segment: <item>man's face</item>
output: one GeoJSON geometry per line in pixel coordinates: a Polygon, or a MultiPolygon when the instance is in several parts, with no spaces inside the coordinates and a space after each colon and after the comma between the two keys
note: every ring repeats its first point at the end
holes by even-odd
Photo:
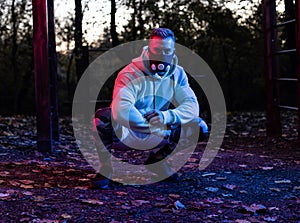
{"type": "Polygon", "coordinates": [[[155,38],[150,39],[149,46],[149,52],[150,66],[153,71],[159,75],[163,75],[167,73],[170,69],[171,64],[173,57],[175,49],[175,44],[174,40],[170,37],[164,39],[157,37],[153,37],[155,38]]]}
{"type": "Polygon", "coordinates": [[[164,39],[157,37],[155,37],[151,39],[149,43],[149,48],[152,53],[156,55],[162,55],[160,54],[166,55],[170,55],[174,53],[175,48],[175,44],[174,40],[170,37],[164,39]]]}

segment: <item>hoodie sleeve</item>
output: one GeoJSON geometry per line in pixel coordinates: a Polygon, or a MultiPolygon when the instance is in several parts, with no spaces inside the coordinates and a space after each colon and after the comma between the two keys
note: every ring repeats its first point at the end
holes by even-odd
{"type": "Polygon", "coordinates": [[[161,136],[166,136],[168,131],[157,126],[153,126],[148,123],[143,116],[143,114],[134,106],[137,100],[136,96],[136,92],[138,87],[133,80],[137,80],[134,73],[133,73],[128,66],[125,70],[121,71],[116,79],[113,94],[113,98],[111,106],[113,119],[118,123],[125,127],[137,132],[144,133],[152,133],[161,136]]]}
{"type": "Polygon", "coordinates": [[[198,118],[199,112],[199,105],[196,96],[194,92],[189,85],[187,76],[183,69],[182,68],[178,68],[178,74],[177,79],[175,75],[175,77],[174,98],[176,102],[177,105],[175,109],[171,109],[167,111],[163,112],[164,118],[165,119],[167,123],[165,124],[185,124],[191,121],[196,118],[198,118]]]}

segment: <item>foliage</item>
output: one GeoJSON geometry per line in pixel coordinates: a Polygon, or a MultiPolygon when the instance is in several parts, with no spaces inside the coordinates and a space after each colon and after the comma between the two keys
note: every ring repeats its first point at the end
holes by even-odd
{"type": "Polygon", "coordinates": [[[178,43],[184,45],[199,54],[211,67],[221,84],[227,101],[227,106],[229,110],[245,109],[255,109],[264,107],[264,100],[257,101],[257,98],[264,98],[263,71],[263,58],[262,13],[260,5],[253,5],[253,11],[250,17],[242,23],[240,16],[236,16],[234,12],[225,7],[225,2],[219,1],[202,1],[198,0],[192,1],[170,1],[166,0],[162,2],[153,0],[135,2],[136,5],[128,4],[128,6],[138,9],[132,14],[132,18],[124,28],[122,35],[124,42],[147,37],[151,29],[155,27],[169,27],[174,31],[178,43]],[[141,20],[137,19],[140,14],[142,15],[141,20]],[[144,30],[143,34],[138,31],[144,30]]]}
{"type": "MultiPolygon", "coordinates": [[[[260,109],[265,107],[264,96],[265,92],[263,75],[264,69],[262,23],[262,13],[261,2],[256,0],[240,0],[236,10],[230,9],[226,5],[232,1],[208,0],[204,1],[198,0],[117,0],[116,5],[117,9],[126,7],[132,14],[122,31],[117,34],[121,43],[135,40],[148,38],[151,30],[156,27],[169,27],[176,33],[176,41],[194,51],[204,59],[212,69],[219,81],[224,92],[228,110],[260,109]]],[[[0,85],[0,113],[34,112],[34,88],[33,57],[31,3],[24,0],[12,0],[8,1],[0,0],[0,77],[2,81],[0,85]]],[[[60,106],[67,101],[71,101],[77,80],[75,73],[75,59],[72,55],[74,44],[75,28],[74,30],[75,12],[66,12],[63,17],[55,17],[57,49],[63,48],[67,51],[58,53],[59,96],[60,106]]],[[[102,36],[90,46],[95,47],[108,48],[112,47],[112,38],[110,26],[107,22],[102,36]]],[[[280,46],[287,48],[287,43],[285,33],[280,33],[279,38],[280,46]]],[[[111,96],[110,86],[100,92],[102,97],[108,100],[111,96]]],[[[84,1],[83,13],[85,17],[89,11],[88,4],[84,1]]],[[[86,31],[83,31],[83,43],[86,43],[86,31]]],[[[282,66],[283,73],[287,71],[289,66],[282,66]]],[[[285,19],[285,15],[279,14],[279,20],[285,19]]],[[[114,79],[112,78],[108,84],[112,86],[114,79]]],[[[103,14],[105,10],[101,8],[99,15],[103,14]]],[[[282,64],[287,64],[287,59],[283,59],[282,64]]],[[[118,24],[118,17],[115,24],[118,24]]]]}
{"type": "Polygon", "coordinates": [[[24,112],[28,112],[34,104],[33,79],[33,56],[32,37],[31,8],[31,3],[25,0],[19,0],[17,1],[14,0],[10,1],[3,1],[0,8],[1,10],[0,14],[1,18],[0,27],[0,32],[1,36],[0,41],[0,76],[1,80],[0,87],[0,95],[1,113],[16,112],[20,110],[24,112]]]}

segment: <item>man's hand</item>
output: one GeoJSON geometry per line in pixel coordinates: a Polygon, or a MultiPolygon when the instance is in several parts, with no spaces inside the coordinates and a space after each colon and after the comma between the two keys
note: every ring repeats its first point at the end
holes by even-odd
{"type": "Polygon", "coordinates": [[[163,115],[161,111],[155,109],[150,111],[145,114],[144,113],[144,117],[150,124],[155,125],[162,125],[164,121],[164,119],[163,115]]]}

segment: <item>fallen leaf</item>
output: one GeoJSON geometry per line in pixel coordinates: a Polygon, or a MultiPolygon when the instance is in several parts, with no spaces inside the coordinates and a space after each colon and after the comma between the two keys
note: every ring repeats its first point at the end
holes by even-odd
{"type": "Polygon", "coordinates": [[[216,192],[220,189],[219,188],[211,187],[207,187],[204,189],[210,192],[216,192]]]}
{"type": "Polygon", "coordinates": [[[117,191],[116,194],[120,196],[125,195],[127,195],[127,192],[117,191]]]}
{"type": "Polygon", "coordinates": [[[48,183],[44,183],[44,187],[48,188],[53,187],[48,183]]]}
{"type": "Polygon", "coordinates": [[[270,222],[274,222],[279,218],[275,217],[264,217],[264,220],[270,222]]]}
{"type": "Polygon", "coordinates": [[[279,192],[280,192],[282,191],[278,188],[268,188],[272,191],[279,192]]]}
{"type": "Polygon", "coordinates": [[[175,198],[179,198],[180,196],[181,195],[173,194],[169,194],[169,197],[175,198]]]}
{"type": "Polygon", "coordinates": [[[133,203],[131,204],[138,207],[145,204],[149,204],[151,202],[144,200],[134,200],[130,202],[133,203]]]}
{"type": "Polygon", "coordinates": [[[122,205],[121,208],[122,209],[126,210],[130,210],[131,208],[131,207],[126,205],[122,205]]]}
{"type": "Polygon", "coordinates": [[[252,223],[250,221],[238,219],[234,221],[237,223],[252,223]]]}
{"type": "Polygon", "coordinates": [[[63,174],[65,172],[63,171],[52,171],[52,173],[56,175],[57,174],[63,174]]]}
{"type": "Polygon", "coordinates": [[[0,193],[0,198],[5,198],[10,196],[10,194],[6,193],[0,193]]]}
{"type": "Polygon", "coordinates": [[[197,164],[199,160],[195,158],[190,158],[189,157],[188,162],[195,163],[197,162],[197,164]]]}
{"type": "Polygon", "coordinates": [[[210,203],[216,204],[220,204],[224,203],[222,199],[220,198],[207,198],[205,201],[205,202],[210,203]]]}
{"type": "Polygon", "coordinates": [[[35,187],[33,185],[29,185],[21,184],[19,187],[26,189],[32,189],[35,187]]]}
{"type": "Polygon", "coordinates": [[[84,190],[88,190],[90,188],[88,186],[84,187],[85,186],[77,186],[73,188],[75,189],[84,190]]]}
{"type": "Polygon", "coordinates": [[[160,207],[167,206],[167,203],[161,202],[157,202],[153,205],[156,207],[160,207]]]}
{"type": "Polygon", "coordinates": [[[292,182],[289,180],[283,179],[285,180],[280,180],[274,182],[277,184],[288,184],[292,182]]]}
{"type": "Polygon", "coordinates": [[[225,197],[233,197],[233,195],[231,194],[226,194],[222,193],[222,196],[225,197]]]}
{"type": "Polygon", "coordinates": [[[241,210],[242,212],[251,213],[258,213],[265,212],[267,208],[263,205],[259,204],[250,204],[252,205],[248,206],[243,205],[241,210]]]}
{"type": "Polygon", "coordinates": [[[89,182],[90,180],[91,179],[82,178],[80,179],[78,179],[78,181],[85,182],[89,182]]]}
{"type": "Polygon", "coordinates": [[[223,185],[224,188],[230,190],[232,190],[236,188],[238,186],[231,184],[227,184],[223,185]]]}
{"type": "Polygon", "coordinates": [[[267,209],[271,211],[274,210],[278,211],[280,209],[277,207],[270,207],[267,209]]]}
{"type": "Polygon", "coordinates": [[[33,197],[35,202],[41,202],[45,200],[45,197],[41,196],[35,196],[33,197]]]}
{"type": "Polygon", "coordinates": [[[92,199],[84,199],[80,201],[83,203],[85,203],[95,205],[103,205],[104,203],[98,200],[92,199]]]}
{"type": "Polygon", "coordinates": [[[32,196],[33,194],[33,193],[28,191],[24,191],[23,193],[22,191],[22,194],[28,196],[32,196]]]}
{"type": "Polygon", "coordinates": [[[272,167],[259,167],[260,169],[265,170],[272,170],[274,168],[272,167]]]}
{"type": "Polygon", "coordinates": [[[65,213],[60,216],[65,219],[69,219],[73,217],[72,216],[65,213]]]}
{"type": "Polygon", "coordinates": [[[0,172],[0,175],[4,177],[5,176],[11,175],[10,174],[10,172],[6,171],[2,171],[4,172],[0,172]]]}
{"type": "Polygon", "coordinates": [[[217,174],[215,173],[206,173],[202,174],[202,177],[213,176],[217,174]]]}
{"type": "Polygon", "coordinates": [[[176,209],[184,209],[185,207],[185,205],[184,205],[178,200],[174,202],[174,205],[176,209]]]}
{"type": "Polygon", "coordinates": [[[162,209],[160,210],[162,213],[166,213],[172,211],[169,209],[162,209]]]}
{"type": "Polygon", "coordinates": [[[10,181],[8,181],[10,185],[15,186],[19,186],[21,184],[19,182],[12,180],[10,181]]]}
{"type": "Polygon", "coordinates": [[[94,178],[98,175],[96,174],[87,174],[87,178],[92,179],[90,178],[94,178]]]}
{"type": "Polygon", "coordinates": [[[45,219],[34,219],[32,222],[47,223],[59,223],[60,221],[59,220],[45,219]]]}
{"type": "Polygon", "coordinates": [[[215,218],[219,216],[220,215],[212,214],[210,215],[208,215],[207,218],[215,218]]]}

